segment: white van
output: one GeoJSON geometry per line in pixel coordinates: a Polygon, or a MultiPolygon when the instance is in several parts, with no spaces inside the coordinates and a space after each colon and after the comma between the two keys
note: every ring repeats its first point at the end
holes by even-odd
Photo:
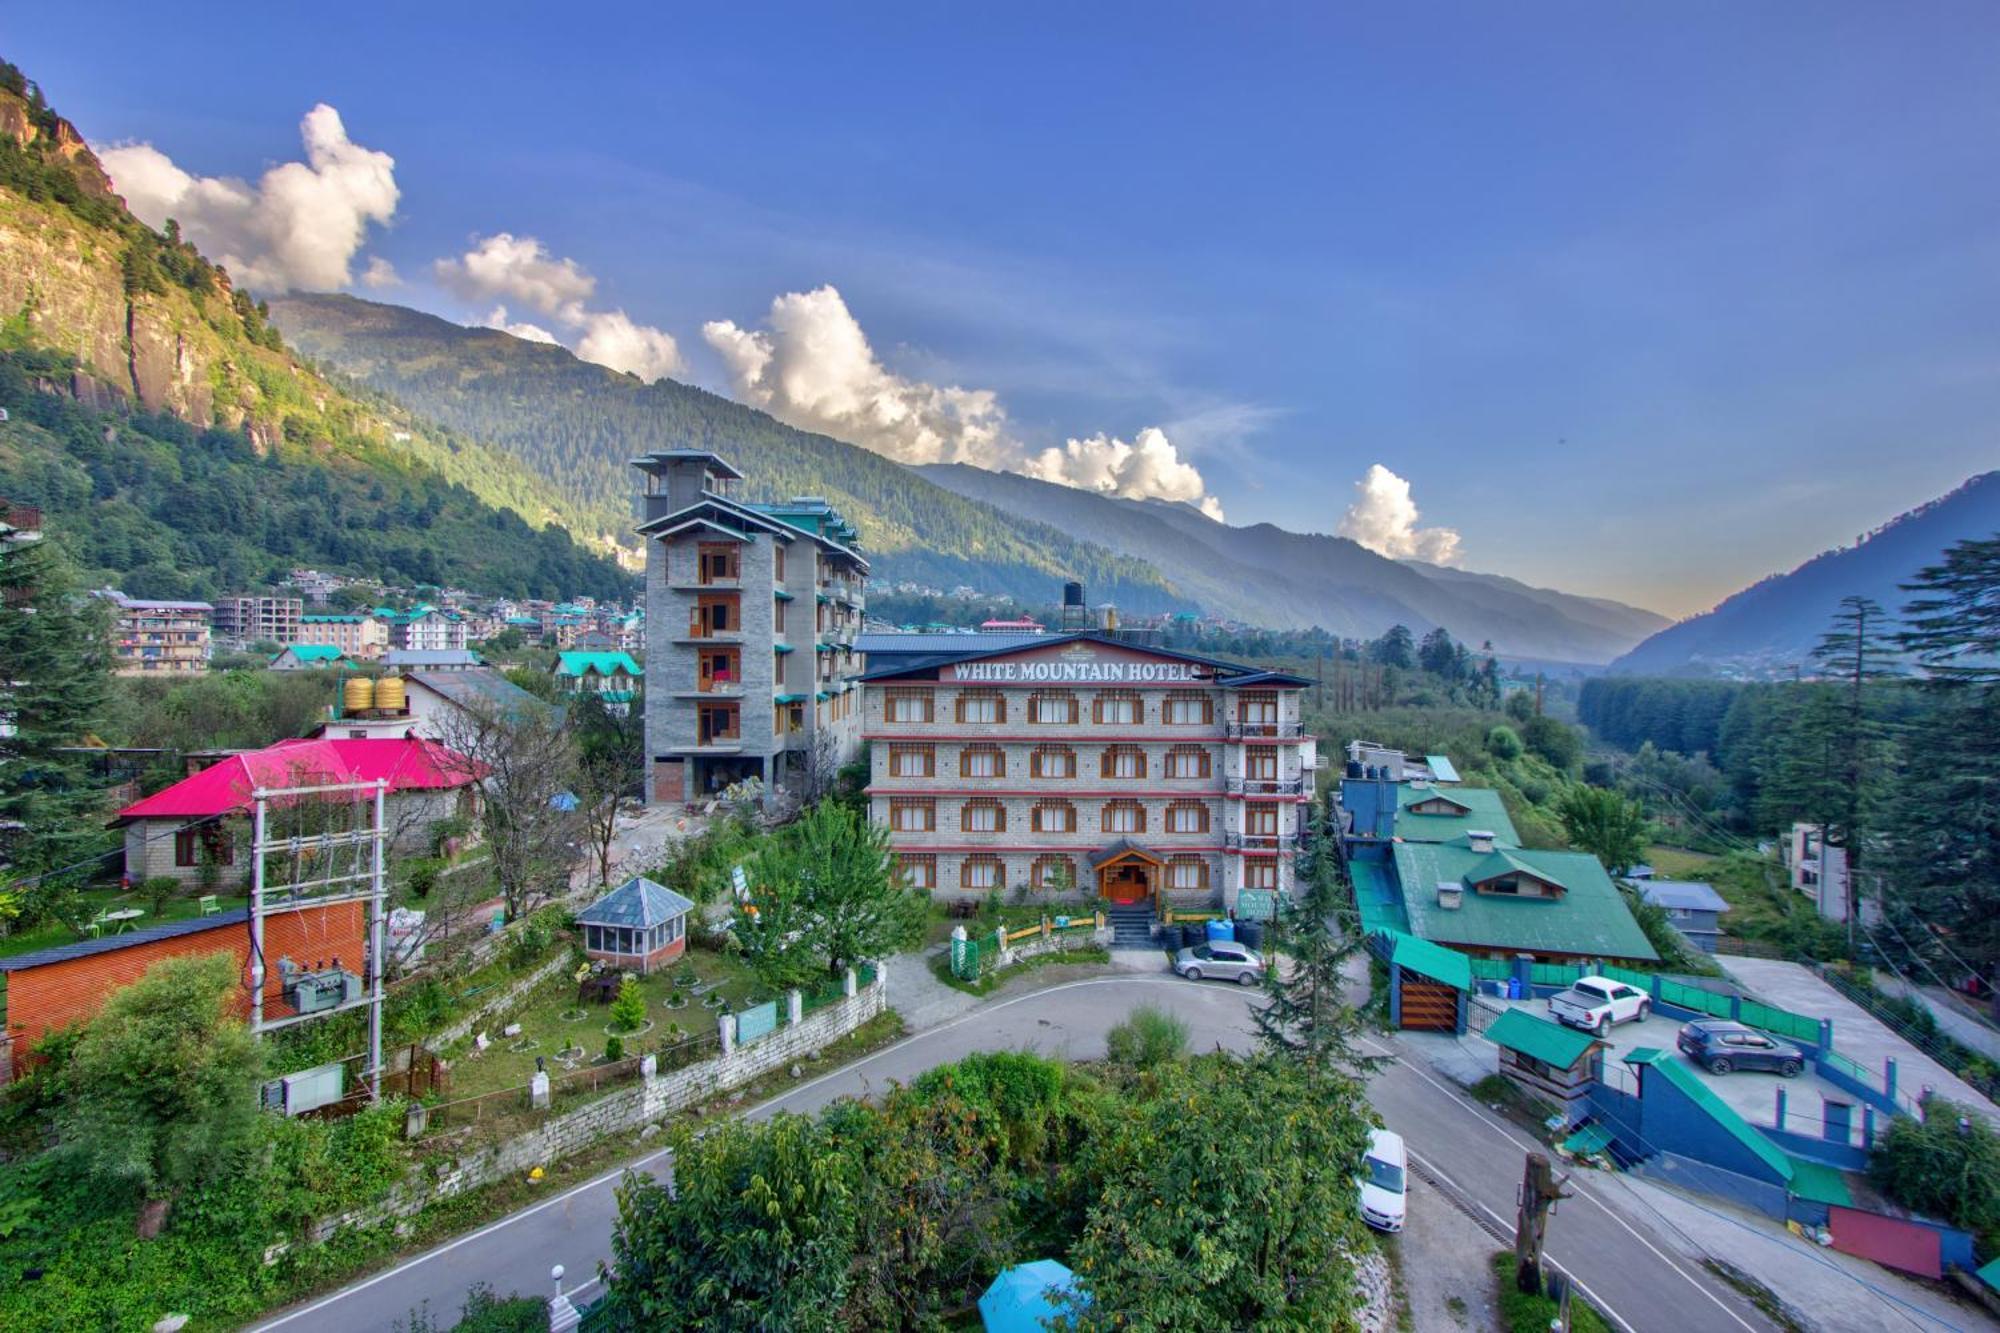
{"type": "Polygon", "coordinates": [[[1385,1129],[1371,1130],[1370,1145],[1363,1161],[1360,1185],[1360,1204],[1362,1217],[1369,1226],[1384,1232],[1400,1232],[1405,1226],[1407,1183],[1407,1155],[1405,1145],[1400,1135],[1385,1129]]]}

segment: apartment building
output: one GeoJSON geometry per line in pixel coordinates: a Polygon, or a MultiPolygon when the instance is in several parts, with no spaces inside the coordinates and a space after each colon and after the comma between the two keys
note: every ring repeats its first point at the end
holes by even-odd
{"type": "Polygon", "coordinates": [[[115,673],[122,675],[189,674],[205,671],[211,655],[212,604],[206,602],[134,599],[112,589],[99,594],[115,608],[112,644],[115,673]]]}
{"type": "Polygon", "coordinates": [[[863,611],[868,568],[851,525],[823,499],[803,497],[779,504],[748,503],[733,494],[742,474],[715,453],[674,449],[632,460],[644,477],[639,532],[647,541],[645,622],[652,627],[646,668],[645,715],[652,801],[673,803],[701,798],[747,777],[794,788],[854,757],[860,741],[860,656],[854,647],[863,611]]]}
{"type": "Polygon", "coordinates": [[[212,629],[215,636],[247,643],[266,641],[282,645],[298,642],[304,604],[301,598],[270,596],[238,595],[221,598],[214,606],[212,629]]]}
{"type": "Polygon", "coordinates": [[[358,660],[375,660],[386,652],[389,642],[389,628],[374,615],[355,614],[304,614],[299,617],[299,626],[295,643],[302,645],[321,645],[337,648],[348,657],[358,660]]]}
{"type": "Polygon", "coordinates": [[[978,897],[1017,889],[1187,910],[1220,908],[1263,917],[1293,884],[1293,860],[1312,796],[1317,744],[1300,723],[1301,677],[1138,644],[1093,631],[1026,636],[920,636],[956,642],[927,654],[887,654],[889,663],[866,673],[863,736],[871,743],[870,818],[887,829],[898,864],[910,881],[940,897],[978,897]]]}
{"type": "Polygon", "coordinates": [[[470,642],[466,619],[457,613],[429,605],[421,605],[403,613],[386,607],[376,607],[372,615],[387,627],[389,648],[427,652],[465,650],[470,642]]]}

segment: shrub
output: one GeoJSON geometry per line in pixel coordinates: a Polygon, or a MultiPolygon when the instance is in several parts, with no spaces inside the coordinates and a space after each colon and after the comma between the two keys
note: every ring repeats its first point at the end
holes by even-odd
{"type": "Polygon", "coordinates": [[[1484,744],[1488,753],[1503,761],[1510,761],[1518,758],[1523,752],[1523,743],[1518,733],[1510,726],[1496,725],[1488,731],[1484,744]]]}
{"type": "Polygon", "coordinates": [[[1936,1215],[1977,1234],[1988,1251],[2000,1244],[2000,1134],[1983,1116],[1956,1103],[1934,1096],[1926,1101],[1923,1121],[1900,1115],[1893,1120],[1869,1166],[1870,1179],[1891,1198],[1916,1211],[1936,1215]]]}
{"type": "Polygon", "coordinates": [[[436,857],[422,857],[413,859],[407,863],[407,885],[412,896],[419,899],[427,899],[437,886],[445,863],[436,857]]]}
{"type": "Polygon", "coordinates": [[[137,886],[137,891],[148,903],[153,915],[156,919],[163,914],[167,905],[181,890],[180,882],[172,877],[162,876],[147,879],[137,886]]]}
{"type": "Polygon", "coordinates": [[[628,975],[622,981],[617,995],[610,1006],[609,1013],[613,1026],[622,1031],[632,1031],[642,1027],[646,1020],[646,1008],[644,996],[636,977],[628,975]]]}
{"type": "Polygon", "coordinates": [[[616,1062],[624,1058],[624,1043],[622,1037],[614,1034],[608,1037],[606,1042],[604,1056],[607,1063],[616,1062]]]}
{"type": "Polygon", "coordinates": [[[1184,1020],[1152,1006],[1141,1006],[1133,1011],[1127,1020],[1113,1028],[1107,1035],[1108,1056],[1115,1063],[1141,1069],[1149,1068],[1170,1060],[1177,1060],[1185,1054],[1189,1038],[1189,1028],[1184,1020]]]}

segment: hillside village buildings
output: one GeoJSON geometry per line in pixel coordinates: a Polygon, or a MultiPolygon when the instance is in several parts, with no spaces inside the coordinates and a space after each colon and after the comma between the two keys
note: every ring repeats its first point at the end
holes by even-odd
{"type": "Polygon", "coordinates": [[[112,589],[99,594],[114,607],[112,646],[115,673],[120,675],[193,674],[206,670],[211,654],[212,605],[206,602],[134,599],[112,589]]]}
{"type": "Polygon", "coordinates": [[[313,614],[300,615],[295,643],[303,645],[323,645],[335,648],[348,657],[360,661],[370,661],[380,657],[388,649],[389,633],[387,625],[373,615],[353,613],[347,614],[313,614]]]}
{"type": "Polygon", "coordinates": [[[668,804],[699,799],[749,777],[795,789],[854,757],[860,740],[860,658],[854,644],[861,625],[867,569],[852,527],[826,501],[805,496],[780,504],[748,503],[733,495],[742,474],[713,452],[673,449],[633,460],[645,477],[639,533],[646,538],[646,622],[651,626],[645,710],[650,798],[668,804]]]}
{"type": "MultiPolygon", "coordinates": [[[[1130,643],[1100,632],[911,636],[933,651],[885,652],[866,673],[865,731],[872,763],[868,792],[872,820],[888,829],[897,864],[912,883],[942,897],[972,898],[1019,889],[1097,896],[1119,904],[1231,911],[1269,918],[1278,893],[1288,891],[1317,766],[1316,743],[1300,726],[1301,677],[1130,643]]],[[[897,636],[870,635],[873,645],[897,636]]]]}
{"type": "Polygon", "coordinates": [[[297,597],[239,595],[220,598],[214,605],[212,628],[215,636],[244,643],[271,642],[282,646],[298,641],[304,602],[297,597]]]}

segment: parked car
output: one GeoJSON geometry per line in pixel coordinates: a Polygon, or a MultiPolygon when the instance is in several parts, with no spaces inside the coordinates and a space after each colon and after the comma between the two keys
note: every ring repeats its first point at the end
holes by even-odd
{"type": "Polygon", "coordinates": [[[1739,1023],[1723,1020],[1695,1020],[1683,1025],[1677,1037],[1677,1047],[1690,1059],[1718,1076],[1739,1069],[1773,1071],[1786,1078],[1795,1077],[1804,1068],[1805,1058],[1801,1048],[1739,1023]]]}
{"type": "Polygon", "coordinates": [[[1602,1035],[1615,1023],[1634,1020],[1642,1021],[1650,1014],[1651,998],[1645,991],[1604,977],[1586,976],[1548,1000],[1550,1014],[1561,1023],[1602,1035]]]}
{"type": "Polygon", "coordinates": [[[1404,1142],[1398,1134],[1385,1129],[1373,1129],[1369,1147],[1363,1159],[1360,1183],[1360,1206],[1363,1219],[1370,1227],[1387,1232],[1400,1232],[1405,1226],[1407,1185],[1407,1154],[1404,1142]]]}
{"type": "Polygon", "coordinates": [[[1243,985],[1256,985],[1263,975],[1265,964],[1262,955],[1242,944],[1229,941],[1210,941],[1206,943],[1180,948],[1175,955],[1174,971],[1191,980],[1210,978],[1235,981],[1243,985]]]}

